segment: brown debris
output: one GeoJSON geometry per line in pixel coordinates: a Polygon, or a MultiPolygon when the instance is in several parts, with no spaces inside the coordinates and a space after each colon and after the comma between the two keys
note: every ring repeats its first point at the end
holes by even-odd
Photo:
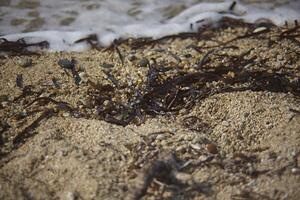
{"type": "Polygon", "coordinates": [[[49,44],[47,41],[43,41],[35,43],[25,43],[27,42],[23,39],[20,39],[16,41],[8,41],[8,40],[4,38],[0,38],[0,53],[5,53],[12,56],[21,55],[34,55],[38,54],[36,52],[32,52],[27,50],[28,47],[33,47],[33,46],[41,48],[48,48],[49,44]]]}
{"type": "Polygon", "coordinates": [[[184,187],[185,188],[190,188],[187,190],[196,190],[201,193],[207,194],[208,189],[209,190],[208,186],[203,184],[195,183],[192,179],[188,174],[180,173],[179,171],[180,165],[178,159],[174,153],[168,153],[163,156],[153,162],[145,168],[143,173],[139,173],[130,186],[128,194],[125,199],[132,200],[138,200],[143,198],[147,193],[147,191],[151,185],[156,180],[162,184],[173,185],[173,189],[175,185],[179,185],[182,191],[184,187]]]}
{"type": "Polygon", "coordinates": [[[215,144],[209,143],[211,144],[207,144],[206,147],[207,151],[212,154],[217,154],[218,152],[217,146],[215,144]]]}

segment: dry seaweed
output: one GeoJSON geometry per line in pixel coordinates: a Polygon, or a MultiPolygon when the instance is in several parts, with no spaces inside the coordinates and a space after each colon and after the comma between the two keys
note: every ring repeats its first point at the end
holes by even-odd
{"type": "Polygon", "coordinates": [[[38,102],[38,104],[43,106],[51,102],[51,103],[55,104],[60,108],[67,110],[73,110],[69,104],[69,103],[61,101],[57,101],[52,98],[48,97],[39,97],[35,99],[24,107],[27,108],[33,104],[37,102],[38,102]]]}
{"type": "Polygon", "coordinates": [[[41,94],[42,94],[43,91],[42,90],[37,92],[38,91],[33,91],[33,86],[31,85],[27,85],[23,87],[22,90],[22,94],[14,99],[13,101],[16,102],[20,100],[21,99],[25,98],[26,96],[30,96],[34,95],[39,96],[41,94]]]}
{"type": "MultiPolygon", "coordinates": [[[[109,105],[104,109],[100,109],[100,118],[108,122],[124,126],[128,124],[135,118],[145,114],[153,116],[162,115],[168,112],[175,112],[185,108],[190,108],[198,101],[214,94],[227,92],[251,90],[254,91],[265,91],[291,93],[296,96],[300,96],[300,89],[297,81],[290,81],[291,74],[265,71],[254,71],[243,68],[250,63],[260,65],[254,61],[256,57],[248,58],[244,58],[253,50],[251,49],[242,53],[238,56],[231,56],[225,55],[228,59],[229,64],[218,66],[214,68],[205,68],[202,63],[201,71],[192,73],[178,72],[176,76],[164,79],[166,73],[170,68],[165,68],[156,64],[149,66],[145,89],[139,88],[133,90],[136,95],[132,94],[132,99],[129,99],[127,103],[109,101],[109,105]],[[216,83],[220,83],[215,86],[208,83],[216,83]]],[[[114,76],[109,73],[104,71],[111,82],[118,88],[120,88],[118,81],[114,76]]],[[[102,99],[111,100],[115,93],[111,92],[108,97],[102,99]]],[[[214,51],[204,57],[215,56],[214,52],[218,52],[215,49],[214,51]]],[[[100,104],[95,104],[96,107],[101,105],[104,101],[98,102],[100,104]]],[[[101,93],[97,92],[100,96],[101,100],[101,93]]]]}
{"type": "Polygon", "coordinates": [[[236,2],[235,0],[234,3],[233,1],[229,8],[229,11],[233,11],[237,3],[236,2]]]}
{"type": "Polygon", "coordinates": [[[179,172],[180,168],[180,161],[173,152],[162,156],[145,167],[144,172],[140,173],[134,180],[125,199],[136,200],[142,199],[146,194],[152,183],[158,183],[162,185],[169,185],[175,192],[179,192],[183,191],[184,192],[193,190],[207,195],[209,194],[209,185],[203,183],[199,183],[195,182],[189,174],[183,174],[186,176],[182,176],[183,173],[179,172]],[[179,173],[181,173],[181,176],[178,176],[179,173]]]}
{"type": "MultiPolygon", "coordinates": [[[[3,136],[3,133],[7,131],[7,130],[11,128],[11,126],[5,121],[1,120],[0,123],[0,146],[4,144],[4,140],[2,134],[3,136]]],[[[1,152],[0,154],[1,156],[1,152]]]]}
{"type": "Polygon", "coordinates": [[[90,34],[92,35],[88,35],[88,36],[75,41],[74,43],[76,44],[78,43],[85,42],[89,44],[92,49],[101,50],[99,43],[98,36],[95,34],[90,34]]]}
{"type": "Polygon", "coordinates": [[[35,120],[28,126],[22,131],[19,133],[17,135],[13,140],[13,144],[16,146],[20,145],[26,138],[31,137],[32,137],[32,131],[38,127],[42,121],[47,119],[54,115],[55,111],[50,109],[45,111],[35,120]]]}
{"type": "Polygon", "coordinates": [[[118,89],[120,86],[119,81],[113,76],[115,75],[112,75],[109,71],[103,70],[101,71],[106,75],[107,79],[111,81],[115,87],[116,86],[118,89]]]}
{"type": "Polygon", "coordinates": [[[29,116],[38,112],[42,112],[42,114],[29,125],[22,130],[21,132],[17,133],[17,134],[13,140],[13,143],[16,149],[25,139],[26,139],[33,136],[34,135],[33,133],[36,128],[44,121],[57,114],[58,111],[65,111],[73,113],[75,113],[76,110],[71,107],[68,103],[60,101],[57,101],[49,97],[37,97],[31,102],[27,104],[24,108],[28,108],[34,104],[41,108],[36,108],[27,113],[23,118],[25,118],[29,116]],[[51,103],[55,105],[55,107],[53,108],[43,108],[49,103],[51,103]]]}
{"type": "Polygon", "coordinates": [[[49,47],[49,43],[47,41],[43,41],[34,43],[26,43],[26,42],[23,38],[19,39],[16,41],[10,41],[4,38],[0,38],[0,53],[3,53],[14,56],[17,55],[38,55],[38,53],[34,52],[28,50],[29,47],[48,48],[49,47]]]}
{"type": "Polygon", "coordinates": [[[124,58],[120,50],[116,45],[115,48],[119,57],[121,61],[121,64],[124,65],[124,58]]]}
{"type": "Polygon", "coordinates": [[[290,108],[289,110],[294,113],[298,115],[300,115],[300,111],[295,109],[290,108]]]}

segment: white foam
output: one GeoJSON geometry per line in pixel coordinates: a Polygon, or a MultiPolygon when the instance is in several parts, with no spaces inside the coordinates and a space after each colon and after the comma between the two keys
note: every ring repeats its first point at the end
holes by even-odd
{"type": "MultiPolygon", "coordinates": [[[[228,11],[232,1],[209,3],[202,3],[194,4],[193,0],[186,1],[182,0],[167,0],[163,1],[157,0],[144,0],[141,4],[134,1],[115,0],[115,1],[104,0],[100,2],[100,7],[93,10],[87,10],[83,11],[83,3],[74,4],[69,0],[60,1],[56,0],[51,1],[42,1],[40,7],[35,9],[41,11],[41,15],[45,17],[45,24],[36,31],[25,33],[7,34],[2,37],[13,41],[22,38],[26,38],[36,42],[47,40],[50,44],[50,50],[55,51],[82,51],[88,49],[90,45],[83,43],[76,43],[74,42],[91,34],[97,34],[100,44],[107,47],[114,39],[134,37],[134,38],[145,37],[159,38],[165,36],[184,32],[195,31],[200,27],[206,24],[215,23],[225,16],[243,20],[252,23],[262,19],[267,19],[279,26],[283,25],[286,21],[290,22],[300,18],[300,1],[294,1],[278,6],[274,6],[274,4],[267,3],[260,6],[251,4],[243,4],[238,2],[232,11],[228,11]],[[60,25],[53,15],[63,15],[60,13],[68,13],[61,18],[69,15],[67,14],[77,11],[76,20],[68,26],[64,26],[60,25]],[[184,7],[187,8],[170,19],[169,9],[173,9],[184,7]],[[62,4],[66,5],[58,7],[62,4]]],[[[7,30],[10,32],[19,32],[21,27],[13,27],[6,25],[6,16],[4,15],[4,20],[0,21],[1,26],[0,31],[7,30]]],[[[21,12],[19,16],[25,16],[21,12]]],[[[92,1],[94,3],[100,1],[92,1]]]]}

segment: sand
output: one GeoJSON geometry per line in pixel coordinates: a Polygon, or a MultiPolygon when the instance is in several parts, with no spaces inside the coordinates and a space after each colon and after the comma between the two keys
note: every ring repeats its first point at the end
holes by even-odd
{"type": "MultiPolygon", "coordinates": [[[[134,40],[116,45],[125,60],[123,65],[116,50],[94,50],[78,53],[55,53],[45,52],[40,55],[27,55],[5,56],[0,60],[1,131],[0,138],[0,199],[245,199],[300,199],[300,102],[299,98],[300,58],[299,37],[279,38],[287,28],[272,27],[266,32],[252,36],[235,38],[256,31],[254,26],[237,24],[229,26],[225,25],[219,28],[207,28],[199,38],[190,37],[165,39],[154,43],[142,45],[133,51],[134,40]],[[160,78],[173,77],[181,71],[192,73],[199,71],[197,65],[207,54],[209,59],[205,61],[205,66],[212,69],[237,63],[233,69],[242,63],[238,60],[230,61],[230,57],[242,55],[252,63],[244,63],[246,68],[251,71],[266,71],[270,73],[285,74],[292,88],[282,89],[267,87],[262,86],[258,90],[248,89],[242,90],[213,92],[203,98],[198,98],[193,106],[182,108],[178,111],[162,113],[154,116],[143,114],[141,118],[136,117],[129,125],[122,126],[107,122],[95,105],[95,99],[90,97],[105,95],[92,89],[90,83],[116,85],[106,76],[111,73],[120,86],[115,92],[112,101],[126,102],[133,94],[134,88],[145,89],[149,67],[154,64],[175,68],[160,78]],[[60,59],[74,59],[76,70],[82,81],[76,82],[71,71],[58,65],[60,59]],[[84,113],[82,116],[57,103],[40,101],[29,103],[38,97],[49,97],[58,102],[62,101],[84,113]],[[49,117],[39,121],[34,127],[26,128],[42,115],[49,117]],[[225,48],[213,47],[231,40],[225,48]],[[32,92],[22,96],[26,87],[32,92]],[[16,85],[16,76],[20,79],[16,85]],[[206,53],[215,48],[211,54],[206,53]]],[[[207,87],[213,87],[216,91],[226,85],[224,81],[207,82],[207,87]]],[[[248,82],[233,84],[233,89],[252,85],[248,82]]],[[[234,72],[222,74],[226,80],[239,75],[234,72]]],[[[290,34],[299,35],[300,29],[296,29],[290,34]]],[[[110,104],[107,100],[102,104],[110,104]]]]}

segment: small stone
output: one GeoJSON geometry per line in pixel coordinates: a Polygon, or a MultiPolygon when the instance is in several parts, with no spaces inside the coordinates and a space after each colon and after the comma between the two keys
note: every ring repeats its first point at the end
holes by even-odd
{"type": "Polygon", "coordinates": [[[78,74],[81,79],[81,83],[82,82],[86,83],[88,81],[88,77],[86,73],[85,72],[81,72],[78,74]]]}
{"type": "Polygon", "coordinates": [[[80,76],[79,75],[75,75],[74,79],[75,81],[75,83],[77,86],[81,84],[82,80],[80,76]]]}
{"type": "Polygon", "coordinates": [[[246,172],[251,175],[253,175],[255,172],[256,171],[252,163],[247,163],[246,165],[247,167],[246,172]]]}
{"type": "Polygon", "coordinates": [[[127,57],[129,61],[133,61],[137,59],[137,57],[133,54],[129,54],[127,57]]]}
{"type": "Polygon", "coordinates": [[[76,199],[75,196],[76,195],[72,192],[70,191],[66,193],[65,199],[68,200],[72,200],[76,199]]]}
{"type": "Polygon", "coordinates": [[[16,80],[16,84],[19,88],[23,88],[23,75],[21,74],[17,74],[16,80]]]}
{"type": "Polygon", "coordinates": [[[230,70],[227,74],[227,77],[230,78],[234,78],[235,77],[235,73],[231,71],[230,70]]]}
{"type": "Polygon", "coordinates": [[[222,124],[223,126],[228,127],[229,125],[230,124],[226,121],[223,121],[222,124]]]}
{"type": "Polygon", "coordinates": [[[28,58],[20,58],[17,62],[19,66],[24,67],[22,68],[30,67],[32,64],[32,59],[28,58]]]}
{"type": "Polygon", "coordinates": [[[252,32],[255,33],[261,32],[267,30],[267,27],[259,27],[257,28],[252,32]]]}
{"type": "Polygon", "coordinates": [[[265,126],[267,129],[271,129],[273,126],[274,125],[270,122],[268,120],[265,124],[265,126]]]}
{"type": "Polygon", "coordinates": [[[243,68],[247,69],[250,69],[253,65],[253,63],[250,63],[244,66],[246,67],[243,68]]]}
{"type": "Polygon", "coordinates": [[[174,174],[174,175],[176,179],[176,180],[180,181],[180,183],[188,185],[189,183],[189,181],[190,183],[192,179],[192,175],[185,173],[181,172],[177,172],[175,173],[174,174]]]}
{"type": "Polygon", "coordinates": [[[61,59],[58,61],[58,65],[63,68],[68,69],[73,69],[75,66],[74,60],[71,60],[71,61],[67,59],[61,59]]]}
{"type": "Polygon", "coordinates": [[[240,152],[237,152],[233,154],[233,158],[235,162],[241,162],[243,160],[247,159],[247,156],[240,152]]]}
{"type": "Polygon", "coordinates": [[[64,116],[62,117],[69,117],[70,115],[70,113],[66,112],[65,111],[62,115],[64,116]]]}
{"type": "Polygon", "coordinates": [[[215,144],[209,143],[211,144],[207,144],[206,147],[207,151],[212,154],[217,154],[218,153],[217,146],[215,144]]]}
{"type": "Polygon", "coordinates": [[[21,119],[27,117],[27,113],[26,110],[21,111],[19,114],[18,112],[18,117],[21,119]]]}
{"type": "Polygon", "coordinates": [[[2,103],[1,101],[1,106],[4,108],[8,106],[8,101],[3,101],[2,103]]]}
{"type": "Polygon", "coordinates": [[[149,60],[146,58],[142,58],[139,63],[139,66],[142,67],[148,67],[150,64],[149,60]]]}
{"type": "Polygon", "coordinates": [[[245,118],[249,116],[251,114],[248,112],[246,112],[243,114],[245,118]]]}
{"type": "Polygon", "coordinates": [[[167,135],[165,134],[159,134],[161,135],[157,135],[156,139],[158,140],[162,140],[167,138],[167,135]]]}
{"type": "Polygon", "coordinates": [[[153,59],[152,58],[149,62],[150,65],[155,65],[156,63],[157,62],[153,59]]]}
{"type": "Polygon", "coordinates": [[[292,168],[291,171],[293,174],[300,174],[300,169],[298,168],[292,168]]]}
{"type": "Polygon", "coordinates": [[[114,67],[114,65],[113,64],[103,63],[105,64],[101,64],[101,67],[106,69],[110,69],[114,67]]]}
{"type": "Polygon", "coordinates": [[[201,146],[198,144],[192,144],[190,145],[191,147],[192,148],[196,150],[201,150],[201,146]]]}
{"type": "Polygon", "coordinates": [[[205,155],[200,155],[202,156],[199,156],[198,160],[202,162],[203,162],[207,161],[209,157],[205,155]]]}

